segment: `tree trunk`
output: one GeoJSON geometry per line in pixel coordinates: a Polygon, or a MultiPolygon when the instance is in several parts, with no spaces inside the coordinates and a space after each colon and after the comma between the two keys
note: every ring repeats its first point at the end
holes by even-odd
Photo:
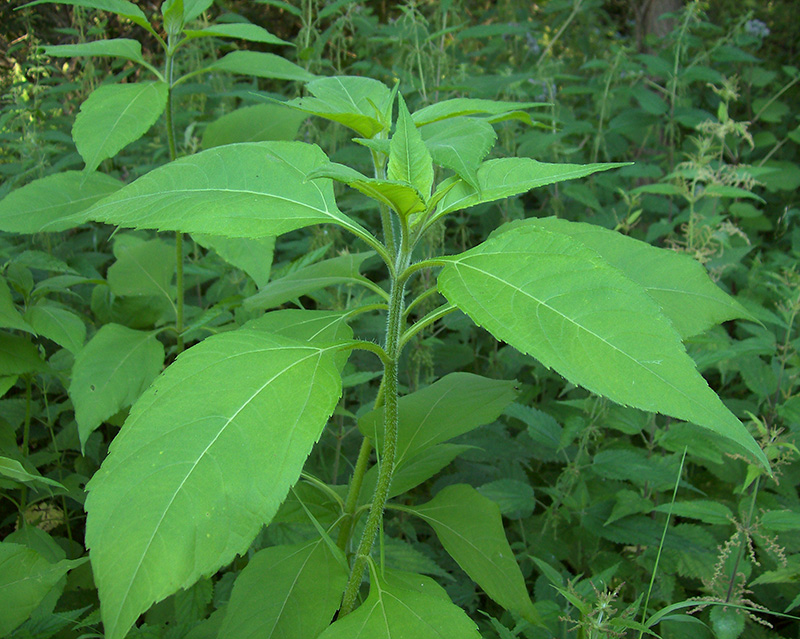
{"type": "Polygon", "coordinates": [[[658,38],[663,38],[672,31],[675,25],[675,19],[660,19],[663,14],[679,11],[684,5],[683,0],[642,0],[635,6],[636,20],[636,30],[637,48],[641,51],[647,50],[646,41],[648,35],[652,35],[658,38]]]}

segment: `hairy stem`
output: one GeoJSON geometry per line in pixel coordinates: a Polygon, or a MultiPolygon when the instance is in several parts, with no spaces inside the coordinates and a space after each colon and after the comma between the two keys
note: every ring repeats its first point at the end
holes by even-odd
{"type": "MultiPolygon", "coordinates": [[[[401,348],[400,339],[402,333],[404,292],[406,279],[401,277],[392,277],[386,333],[385,350],[387,357],[384,363],[383,389],[384,407],[384,440],[376,489],[360,542],[358,546],[340,610],[340,618],[352,611],[355,605],[363,575],[375,539],[381,524],[393,473],[397,438],[398,416],[398,377],[399,357],[401,348]]],[[[400,274],[407,268],[409,256],[402,240],[395,271],[400,274]]]]}

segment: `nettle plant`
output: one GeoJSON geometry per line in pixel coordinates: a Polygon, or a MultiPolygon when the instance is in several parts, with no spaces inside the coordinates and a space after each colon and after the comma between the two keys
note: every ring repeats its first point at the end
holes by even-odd
{"type": "MultiPolygon", "coordinates": [[[[453,559],[497,604],[532,624],[543,623],[504,533],[499,506],[467,484],[449,485],[424,504],[395,500],[439,472],[464,449],[447,441],[495,420],[515,397],[514,383],[454,372],[414,393],[400,398],[398,377],[403,349],[418,333],[458,309],[497,338],[562,374],[568,381],[619,403],[689,421],[725,436],[738,451],[768,469],[768,460],[745,428],[706,384],[684,349],[682,340],[747,312],[709,280],[702,266],[684,255],[651,246],[602,228],[553,218],[521,220],[498,227],[487,240],[463,253],[414,259],[423,238],[452,212],[619,166],[615,164],[549,164],[526,158],[487,159],[497,137],[492,125],[536,105],[461,98],[446,100],[410,113],[400,92],[368,77],[318,78],[307,83],[308,96],[287,102],[289,107],[349,126],[372,159],[374,177],[331,161],[317,145],[291,141],[229,144],[169,162],[75,214],[80,202],[74,191],[49,191],[59,209],[47,209],[49,227],[66,229],[92,220],[132,228],[230,238],[264,239],[318,224],[335,224],[383,261],[386,279],[351,278],[373,297],[344,311],[293,309],[275,310],[202,340],[178,356],[137,399],[102,465],[88,484],[86,536],[107,638],[121,639],[153,604],[215,572],[249,550],[260,531],[288,510],[301,511],[316,534],[299,544],[270,546],[254,552],[236,581],[219,629],[220,637],[425,637],[479,638],[477,626],[431,577],[389,569],[373,552],[388,510],[424,519],[453,559]],[[341,399],[343,367],[355,349],[377,356],[384,370],[374,406],[356,420],[363,439],[346,492],[303,470],[305,463],[341,399]],[[344,183],[375,201],[374,228],[368,212],[346,213],[337,206],[333,181],[344,183]],[[353,317],[384,313],[386,330],[381,343],[358,338],[348,323],[353,317]],[[409,281],[426,269],[436,273],[436,286],[409,299],[409,281]],[[438,292],[447,300],[411,324],[412,310],[438,292]]],[[[74,378],[69,393],[89,397],[97,390],[74,378]]]]}

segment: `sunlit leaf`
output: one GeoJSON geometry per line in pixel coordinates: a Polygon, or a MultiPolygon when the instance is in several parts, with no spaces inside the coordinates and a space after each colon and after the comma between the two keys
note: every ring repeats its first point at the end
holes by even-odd
{"type": "Polygon", "coordinates": [[[213,572],[247,549],[262,526],[270,521],[291,485],[297,480],[304,462],[339,399],[342,385],[333,358],[336,347],[316,347],[250,328],[209,337],[182,354],[137,401],[103,464],[88,485],[86,542],[90,550],[107,638],[122,639],[138,616],[155,602],[213,572]]]}
{"type": "Polygon", "coordinates": [[[727,437],[767,466],[766,458],[741,422],[728,410],[696,370],[679,337],[648,292],[576,240],[532,226],[521,226],[505,231],[470,250],[450,259],[438,278],[439,290],[478,324],[522,352],[530,354],[571,381],[616,402],[694,422],[727,437]]]}

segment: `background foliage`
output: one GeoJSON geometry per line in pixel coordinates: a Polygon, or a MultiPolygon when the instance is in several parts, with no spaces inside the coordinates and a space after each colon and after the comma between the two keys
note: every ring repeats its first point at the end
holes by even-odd
{"type": "MultiPolygon", "coordinates": [[[[429,250],[457,253],[481,241],[499,222],[552,215],[599,225],[695,257],[758,321],[737,320],[689,338],[689,351],[704,376],[761,443],[777,472],[774,479],[759,475],[713,434],[596,398],[471,326],[457,313],[416,337],[407,350],[400,381],[409,394],[456,370],[516,382],[517,398],[491,423],[454,441],[464,448],[451,466],[412,492],[423,503],[451,484],[468,483],[497,504],[528,589],[556,636],[635,636],[628,627],[644,597],[665,615],[657,630],[662,637],[798,637],[800,596],[800,467],[795,439],[800,425],[799,366],[800,141],[797,7],[794,2],[694,2],[660,23],[671,27],[663,38],[649,33],[638,3],[593,0],[404,2],[216,1],[201,21],[253,22],[295,45],[280,52],[312,73],[362,75],[399,83],[412,111],[447,96],[463,96],[550,103],[535,123],[510,120],[501,126],[495,154],[574,163],[636,161],[632,166],[463,211],[440,228],[429,250]],[[728,607],[691,603],[700,598],[733,604],[728,607]]],[[[98,600],[84,546],[84,487],[99,467],[130,406],[177,352],[176,338],[164,329],[173,321],[174,255],[163,235],[88,225],[61,233],[18,234],[8,227],[0,238],[0,351],[0,491],[0,539],[26,548],[0,562],[20,561],[41,578],[0,632],[17,637],[78,637],[99,632],[98,600]],[[71,388],[94,349],[107,356],[108,370],[87,372],[114,389],[120,352],[103,347],[112,330],[129,340],[129,360],[120,389],[107,406],[84,402],[71,388]]],[[[1,197],[35,179],[84,166],[70,134],[82,102],[99,85],[146,79],[132,63],[108,58],[47,57],[39,46],[120,37],[141,39],[145,59],[161,65],[155,40],[116,15],[53,4],[25,8],[16,0],[2,6],[1,197]]],[[[377,266],[355,253],[335,227],[283,235],[268,266],[248,260],[253,251],[195,236],[184,245],[187,343],[197,342],[233,321],[241,325],[268,307],[349,309],[360,293],[347,282],[377,266]],[[242,301],[267,290],[255,306],[242,301]]],[[[292,99],[301,93],[298,83],[218,72],[195,77],[176,93],[177,152],[182,156],[229,141],[266,139],[255,118],[221,120],[238,109],[263,105],[257,95],[292,99]]],[[[386,565],[432,575],[480,626],[483,637],[549,636],[506,613],[474,586],[424,525],[402,513],[386,521],[386,565]]],[[[133,632],[148,637],[213,636],[235,579],[251,558],[244,555],[208,579],[155,605],[133,632]]],[[[377,394],[373,360],[356,355],[345,368],[344,395],[306,469],[335,486],[346,482],[358,450],[356,413],[377,394]]],[[[104,173],[126,183],[169,160],[165,128],[161,123],[100,166],[104,173]]],[[[334,160],[357,166],[364,157],[338,125],[298,119],[296,138],[320,144],[334,160]]],[[[292,497],[252,550],[302,539],[309,522],[292,497]]],[[[273,52],[274,46],[202,39],[177,62],[188,72],[239,48],[273,52]]],[[[361,335],[379,335],[383,327],[364,318],[358,326],[361,335]]],[[[359,211],[359,195],[342,191],[340,198],[359,211]]],[[[159,11],[156,2],[139,2],[148,16],[159,11]]]]}

